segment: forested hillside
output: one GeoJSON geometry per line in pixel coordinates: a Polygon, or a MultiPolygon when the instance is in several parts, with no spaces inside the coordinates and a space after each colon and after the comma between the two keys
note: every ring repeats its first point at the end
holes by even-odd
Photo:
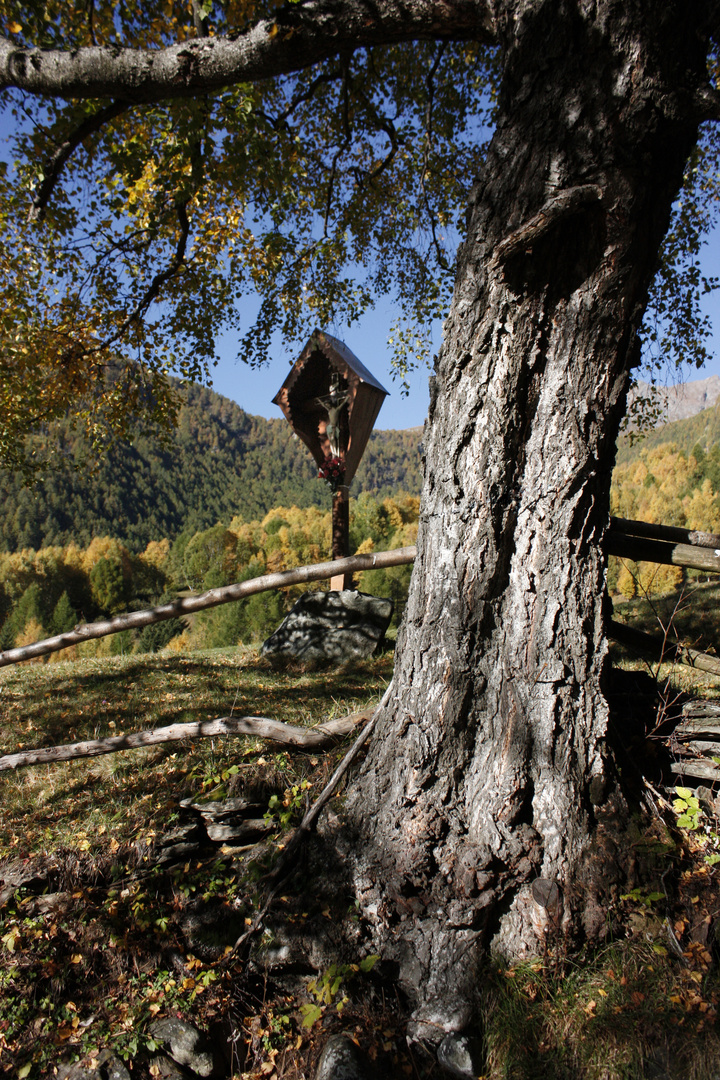
{"type": "MultiPolygon", "coordinates": [[[[172,543],[166,538],[151,541],[139,555],[113,537],[95,537],[85,549],[74,543],[0,554],[0,649],[20,645],[71,629],[77,623],[155,604],[187,590],[204,590],[327,559],[330,553],[331,509],[281,507],[252,522],[236,516],[226,524],[218,523],[201,531],[185,530],[172,543]]],[[[214,647],[260,640],[274,629],[302,590],[298,587],[255,595],[244,601],[204,612],[185,623],[175,620],[151,625],[138,634],[126,632],[80,647],[83,654],[157,651],[175,638],[178,648],[214,647]]],[[[416,542],[420,498],[408,495],[378,499],[365,493],[351,503],[350,539],[352,551],[379,551],[416,542]]],[[[401,566],[358,574],[356,586],[402,604],[407,591],[411,567],[401,566]]]]}
{"type": "MultiPolygon", "coordinates": [[[[329,491],[317,478],[317,470],[307,449],[293,434],[285,419],[269,420],[247,414],[233,402],[204,387],[192,385],[182,390],[183,399],[178,425],[166,444],[139,434],[132,445],[120,444],[101,462],[88,461],[84,444],[66,429],[63,444],[68,466],[48,475],[32,488],[24,487],[20,477],[0,473],[0,550],[10,551],[74,543],[86,547],[95,536],[110,535],[138,553],[150,542],[165,537],[171,541],[183,531],[195,532],[232,518],[248,521],[263,517],[275,506],[329,507],[329,491]]],[[[351,492],[420,493],[419,428],[402,431],[377,431],[372,435],[351,492]]]]}
{"type": "Polygon", "coordinates": [[[659,426],[640,439],[635,439],[630,435],[622,436],[618,443],[617,465],[624,465],[639,459],[644,453],[665,444],[674,444],[680,452],[688,456],[699,446],[704,453],[720,461],[720,408],[716,405],[687,418],[659,426]]]}

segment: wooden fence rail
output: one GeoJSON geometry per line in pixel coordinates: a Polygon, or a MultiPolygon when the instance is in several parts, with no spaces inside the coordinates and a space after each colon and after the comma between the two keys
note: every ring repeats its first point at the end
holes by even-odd
{"type": "MultiPolygon", "coordinates": [[[[149,625],[242,599],[257,593],[330,578],[340,574],[349,574],[411,563],[416,557],[416,546],[409,546],[400,549],[354,556],[275,573],[208,591],[193,597],[181,598],[160,606],[78,626],[71,631],[24,646],[0,652],[0,668],[50,654],[86,641],[149,625]]],[[[605,553],[637,561],[650,561],[720,574],[720,535],[616,518],[612,518],[605,542],[605,553]]]]}
{"type": "Polygon", "coordinates": [[[416,547],[409,546],[389,551],[358,555],[347,558],[269,574],[243,582],[207,591],[197,596],[182,598],[154,608],[120,615],[110,619],[77,626],[71,631],[24,646],[0,652],[0,667],[6,666],[52,653],[82,642],[107,636],[129,629],[135,629],[241,599],[260,592],[279,589],[297,584],[327,579],[340,574],[353,574],[363,571],[410,563],[415,559],[416,547]]]}

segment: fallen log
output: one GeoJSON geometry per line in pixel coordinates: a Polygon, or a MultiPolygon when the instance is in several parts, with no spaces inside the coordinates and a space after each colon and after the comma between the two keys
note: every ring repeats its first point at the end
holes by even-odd
{"type": "Polygon", "coordinates": [[[342,574],[349,574],[409,563],[414,560],[416,553],[415,545],[389,551],[357,555],[351,557],[269,574],[243,582],[210,590],[197,596],[182,598],[154,608],[128,613],[94,623],[78,625],[71,631],[24,646],[0,652],[0,667],[6,666],[43,656],[87,641],[118,633],[124,630],[135,629],[241,599],[257,593],[330,578],[342,574]]]}
{"type": "Polygon", "coordinates": [[[0,772],[38,764],[50,763],[97,756],[164,743],[225,735],[245,735],[295,747],[319,749],[331,745],[334,739],[352,732],[356,726],[372,715],[372,710],[364,710],[324,723],[313,729],[303,728],[262,717],[227,717],[192,723],[175,724],[157,729],[58,746],[17,752],[0,757],[0,772]]]}

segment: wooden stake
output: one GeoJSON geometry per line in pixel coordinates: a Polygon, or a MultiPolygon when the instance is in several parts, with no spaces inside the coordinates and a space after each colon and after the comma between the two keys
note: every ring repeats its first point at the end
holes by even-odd
{"type": "MultiPolygon", "coordinates": [[[[349,492],[348,487],[343,485],[333,494],[332,509],[332,556],[334,560],[345,560],[349,555],[349,492]]],[[[352,573],[343,573],[332,576],[329,587],[333,590],[353,589],[352,573]]]]}

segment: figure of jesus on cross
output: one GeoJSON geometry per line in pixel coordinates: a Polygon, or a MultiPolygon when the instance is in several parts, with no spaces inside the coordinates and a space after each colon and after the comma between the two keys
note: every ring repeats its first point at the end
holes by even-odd
{"type": "Polygon", "coordinates": [[[330,447],[331,456],[340,458],[343,450],[340,418],[343,410],[350,398],[350,391],[346,384],[343,390],[340,385],[341,377],[340,373],[334,373],[331,378],[329,394],[315,399],[327,413],[328,417],[326,425],[326,433],[330,447]]]}

